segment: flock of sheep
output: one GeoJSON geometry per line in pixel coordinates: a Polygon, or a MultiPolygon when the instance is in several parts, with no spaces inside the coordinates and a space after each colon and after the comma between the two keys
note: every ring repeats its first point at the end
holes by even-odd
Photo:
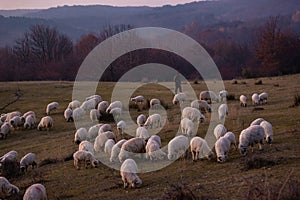
{"type": "MultiPolygon", "coordinates": [[[[227,91],[223,90],[217,95],[212,91],[201,91],[199,99],[192,101],[189,107],[185,107],[182,111],[180,124],[181,134],[176,136],[168,142],[167,150],[163,152],[161,139],[157,134],[150,135],[150,129],[162,128],[163,120],[161,115],[157,113],[152,114],[147,117],[142,114],[137,117],[136,122],[138,126],[135,136],[127,140],[123,138],[117,141],[118,136],[122,137],[123,132],[126,131],[126,122],[120,118],[122,113],[123,106],[121,101],[115,101],[110,103],[103,101],[100,95],[93,95],[87,98],[82,103],[77,100],[70,102],[64,112],[64,117],[67,122],[74,121],[81,121],[88,113],[90,119],[95,125],[91,126],[88,130],[83,127],[77,129],[74,135],[74,141],[78,146],[78,150],[73,155],[75,169],[80,169],[83,164],[85,168],[92,167],[98,167],[101,162],[97,159],[97,155],[104,154],[109,157],[109,162],[114,163],[120,163],[120,173],[124,184],[124,188],[129,187],[135,188],[142,186],[142,181],[137,174],[139,171],[136,161],[137,154],[140,158],[145,155],[145,159],[149,160],[162,160],[167,159],[171,161],[175,160],[184,155],[189,148],[191,152],[193,161],[204,158],[210,159],[214,157],[216,152],[217,162],[225,162],[227,158],[231,145],[233,145],[237,148],[235,136],[232,132],[226,130],[223,124],[218,124],[214,129],[214,135],[216,139],[215,146],[215,154],[203,138],[196,136],[198,124],[205,122],[206,118],[203,112],[208,113],[213,112],[212,108],[210,104],[222,102],[218,108],[218,116],[221,121],[228,115],[228,108],[226,103],[227,91]],[[115,125],[118,131],[114,134],[112,125],[108,123],[99,123],[103,114],[112,114],[117,121],[115,125]]],[[[249,127],[240,132],[238,147],[241,154],[245,156],[248,147],[258,144],[260,150],[265,139],[271,145],[273,138],[272,125],[267,121],[260,117],[251,123],[249,127]]],[[[12,129],[31,129],[35,127],[36,121],[36,117],[34,111],[29,111],[22,115],[17,111],[1,115],[0,123],[1,127],[0,134],[0,139],[5,139],[12,129]]],[[[59,105],[56,101],[47,105],[46,110],[47,115],[41,119],[37,126],[38,130],[48,130],[52,128],[53,124],[53,120],[50,116],[53,110],[58,109],[59,105]]],[[[27,189],[23,199],[29,199],[29,196],[33,196],[37,199],[47,199],[45,186],[38,184],[34,184],[27,189]]],[[[0,177],[0,188],[8,188],[0,191],[0,197],[4,198],[19,193],[19,189],[15,186],[9,183],[5,177],[0,177]]],[[[20,170],[26,173],[28,165],[36,166],[36,155],[33,153],[28,153],[20,160],[20,170]]],[[[15,151],[11,151],[0,158],[0,169],[4,166],[8,159],[18,163],[18,153],[15,151]]],[[[267,103],[268,93],[252,94],[252,101],[254,106],[267,103]]],[[[187,95],[183,92],[174,95],[173,104],[181,104],[187,100],[187,95]]],[[[140,95],[130,99],[135,103],[140,103],[144,102],[144,97],[140,95]]],[[[245,95],[241,95],[240,100],[241,106],[247,107],[247,99],[245,95]]],[[[159,99],[151,99],[150,107],[154,107],[161,104],[159,99]]]]}

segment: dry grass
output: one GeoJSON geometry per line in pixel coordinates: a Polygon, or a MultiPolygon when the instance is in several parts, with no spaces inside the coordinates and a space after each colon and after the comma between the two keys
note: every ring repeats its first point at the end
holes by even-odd
{"type": "MultiPolygon", "coordinates": [[[[256,79],[238,80],[238,83],[246,82],[246,84],[232,84],[232,81],[225,81],[226,90],[237,97],[242,94],[248,96],[248,107],[244,108],[240,107],[238,100],[228,100],[229,114],[225,122],[226,128],[235,133],[237,139],[241,130],[249,125],[251,121],[258,117],[262,117],[273,123],[274,139],[272,146],[264,144],[264,150],[259,152],[256,148],[245,157],[241,156],[238,151],[231,150],[228,161],[222,164],[218,164],[215,159],[211,161],[205,160],[193,162],[189,155],[187,159],[181,159],[162,169],[154,172],[139,174],[143,182],[142,189],[123,189],[119,172],[103,165],[96,169],[76,170],[70,155],[79,148],[73,143],[75,128],[74,124],[65,122],[63,112],[72,97],[72,82],[40,82],[0,83],[0,108],[15,99],[17,91],[22,93],[20,99],[4,108],[0,113],[18,110],[23,113],[29,110],[34,110],[37,114],[38,119],[45,115],[45,109],[47,104],[52,101],[60,102],[60,108],[51,115],[54,119],[54,127],[51,131],[39,132],[35,130],[17,130],[8,136],[6,140],[0,140],[0,155],[14,149],[18,152],[20,157],[29,152],[35,152],[37,156],[39,167],[33,170],[29,168],[27,173],[11,179],[11,182],[19,187],[21,191],[20,199],[26,188],[33,183],[39,182],[45,185],[49,199],[125,199],[294,199],[299,196],[300,160],[300,125],[299,121],[300,117],[299,107],[290,107],[294,102],[294,94],[300,92],[300,85],[296,83],[300,78],[300,74],[296,75],[268,78],[261,78],[263,85],[256,85],[256,79]],[[263,110],[254,111],[249,99],[253,92],[260,93],[264,91],[269,92],[269,100],[267,105],[263,105],[263,110]]],[[[173,92],[162,86],[152,84],[139,87],[132,96],[139,94],[144,95],[146,99],[157,98],[162,100],[167,108],[167,122],[159,134],[164,145],[177,134],[180,118],[180,107],[172,105],[173,92]]],[[[101,95],[103,99],[109,101],[114,84],[100,82],[96,93],[101,95]]],[[[130,107],[130,114],[133,120],[141,113],[149,115],[146,103],[140,107],[135,105],[130,107]]],[[[206,113],[207,121],[199,126],[197,135],[203,137],[207,134],[210,118],[210,114],[206,113]]],[[[199,80],[198,84],[192,84],[197,94],[206,89],[204,83],[199,80]]],[[[187,87],[183,84],[183,91],[187,87]]],[[[112,123],[114,130],[116,125],[112,123]]]]}

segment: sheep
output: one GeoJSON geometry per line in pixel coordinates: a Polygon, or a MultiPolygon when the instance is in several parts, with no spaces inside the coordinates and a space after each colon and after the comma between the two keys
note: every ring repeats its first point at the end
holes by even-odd
{"type": "Polygon", "coordinates": [[[161,105],[161,103],[159,99],[155,98],[153,98],[152,100],[151,98],[149,105],[150,103],[149,107],[150,105],[150,108],[152,108],[156,105],[161,105]]]}
{"type": "Polygon", "coordinates": [[[69,109],[73,110],[80,107],[81,106],[81,102],[77,100],[74,100],[69,103],[67,108],[71,108],[69,109]]]}
{"type": "Polygon", "coordinates": [[[223,137],[227,138],[230,142],[230,144],[234,146],[236,150],[237,147],[236,142],[236,141],[234,133],[230,132],[226,132],[226,133],[223,137]]]}
{"type": "Polygon", "coordinates": [[[142,103],[144,101],[144,97],[142,95],[138,95],[140,96],[137,96],[133,98],[129,99],[133,102],[135,102],[135,104],[140,103],[142,103]]]}
{"type": "Polygon", "coordinates": [[[259,104],[259,95],[256,93],[255,92],[252,96],[252,104],[255,106],[259,104]]]}
{"type": "Polygon", "coordinates": [[[7,113],[5,120],[5,122],[9,122],[13,117],[17,116],[21,117],[21,112],[17,111],[12,111],[14,112],[7,113]]]}
{"type": "Polygon", "coordinates": [[[126,127],[126,125],[125,121],[122,120],[118,122],[117,125],[117,129],[119,134],[123,134],[124,131],[126,127]]]}
{"type": "Polygon", "coordinates": [[[88,112],[92,109],[95,109],[97,105],[96,102],[96,100],[94,99],[91,99],[87,100],[83,102],[82,103],[80,107],[81,108],[86,112],[88,112]]]}
{"type": "Polygon", "coordinates": [[[97,168],[99,164],[99,162],[94,156],[91,152],[83,150],[78,150],[80,151],[76,151],[73,155],[74,163],[75,168],[79,170],[80,168],[80,163],[84,162],[85,168],[88,168],[88,165],[91,165],[91,167],[97,168]]]}
{"type": "Polygon", "coordinates": [[[191,122],[191,120],[187,118],[183,118],[180,123],[182,134],[184,134],[188,136],[193,136],[194,128],[194,124],[192,120],[191,122]]]}
{"type": "Polygon", "coordinates": [[[219,100],[217,95],[212,91],[202,91],[199,96],[199,97],[200,100],[204,100],[210,102],[211,104],[214,100],[216,103],[219,103],[219,100]]]}
{"type": "Polygon", "coordinates": [[[179,156],[185,154],[185,153],[189,146],[188,138],[186,136],[180,135],[175,137],[168,143],[168,154],[167,156],[169,160],[175,160],[179,158],[179,156]]]}
{"type": "Polygon", "coordinates": [[[202,100],[194,100],[193,102],[192,100],[190,107],[195,108],[201,110],[207,111],[207,112],[211,113],[212,109],[211,111],[211,106],[206,102],[208,101],[202,100]]]}
{"type": "Polygon", "coordinates": [[[19,192],[20,192],[18,187],[12,184],[4,177],[0,177],[0,189],[1,187],[0,194],[0,199],[15,198],[17,198],[19,194],[19,192]]]}
{"type": "Polygon", "coordinates": [[[224,100],[228,99],[227,98],[228,92],[225,90],[221,90],[219,93],[220,101],[222,102],[226,102],[224,100]]]}
{"type": "Polygon", "coordinates": [[[66,108],[64,112],[64,117],[67,122],[69,122],[74,121],[73,117],[73,113],[72,109],[68,108],[66,108]]]}
{"type": "Polygon", "coordinates": [[[151,142],[152,140],[156,141],[159,145],[160,148],[161,146],[161,138],[157,135],[152,135],[148,140],[148,142],[151,142]]]}
{"type": "Polygon", "coordinates": [[[24,127],[25,129],[29,129],[33,128],[36,122],[36,118],[32,115],[28,115],[25,120],[24,127]]]}
{"type": "Polygon", "coordinates": [[[91,99],[95,100],[97,106],[102,100],[102,99],[100,95],[95,95],[97,94],[93,95],[92,95],[86,98],[85,100],[87,101],[91,99]]]}
{"type": "Polygon", "coordinates": [[[48,132],[53,126],[53,120],[50,116],[46,116],[42,118],[39,123],[37,127],[37,130],[42,131],[40,130],[46,129],[48,132]]]}
{"type": "Polygon", "coordinates": [[[142,114],[141,114],[137,117],[137,121],[136,119],[137,123],[137,125],[141,127],[142,126],[143,126],[146,121],[146,116],[142,114]]]}
{"type": "Polygon", "coordinates": [[[199,159],[201,159],[205,157],[209,160],[214,156],[214,154],[211,149],[208,145],[206,141],[202,138],[197,136],[195,137],[193,137],[190,142],[190,149],[192,153],[192,160],[195,161],[199,159]]]}
{"type": "Polygon", "coordinates": [[[79,121],[78,120],[82,119],[85,114],[85,110],[83,108],[79,107],[77,109],[76,107],[73,111],[73,115],[72,113],[73,117],[74,122],[75,121],[79,121]]]}
{"type": "Polygon", "coordinates": [[[267,104],[268,94],[269,93],[264,92],[260,94],[259,95],[259,102],[262,104],[267,104]]]}
{"type": "Polygon", "coordinates": [[[109,154],[109,158],[110,157],[112,149],[115,144],[115,141],[112,139],[108,139],[105,143],[104,147],[104,151],[108,156],[109,154]]]}
{"type": "Polygon", "coordinates": [[[93,123],[98,122],[100,118],[101,114],[100,114],[99,110],[95,109],[91,109],[90,112],[90,118],[93,123]]]}
{"type": "Polygon", "coordinates": [[[88,136],[88,133],[86,128],[82,127],[82,128],[77,129],[74,135],[74,143],[78,145],[82,142],[82,141],[87,140],[88,136]]]}
{"type": "Polygon", "coordinates": [[[261,122],[266,120],[262,118],[258,118],[256,119],[250,123],[250,126],[255,125],[260,125],[261,122]]]}
{"type": "Polygon", "coordinates": [[[20,164],[18,160],[18,154],[16,151],[12,150],[2,156],[0,159],[1,175],[6,176],[4,177],[9,177],[16,176],[19,172],[20,168],[20,164]]]}
{"type": "Polygon", "coordinates": [[[252,148],[252,153],[253,151],[253,145],[258,143],[259,149],[260,150],[262,150],[262,147],[264,139],[265,132],[263,127],[259,125],[253,125],[241,131],[239,138],[239,143],[238,147],[240,150],[240,152],[244,157],[247,153],[247,148],[250,144],[252,148]]]}
{"type": "Polygon", "coordinates": [[[224,137],[220,137],[216,142],[215,145],[215,149],[217,157],[217,162],[222,163],[226,161],[228,156],[227,155],[230,149],[230,144],[231,146],[230,140],[229,142],[228,138],[224,137]]]}
{"type": "Polygon", "coordinates": [[[12,150],[8,152],[7,153],[0,157],[0,161],[1,163],[5,161],[6,159],[11,160],[18,161],[18,155],[17,151],[13,150],[12,150]]]}
{"type": "Polygon", "coordinates": [[[22,172],[27,172],[27,169],[29,165],[31,165],[33,170],[37,165],[36,160],[36,154],[32,153],[29,153],[27,154],[21,158],[20,163],[20,168],[22,172]]]}
{"type": "Polygon", "coordinates": [[[206,122],[205,121],[205,117],[198,109],[190,107],[185,107],[182,112],[182,114],[181,118],[184,119],[182,118],[187,118],[191,120],[195,123],[201,122],[200,123],[206,122]]]}
{"type": "Polygon", "coordinates": [[[264,120],[264,121],[261,122],[260,125],[261,126],[264,128],[265,134],[265,139],[268,144],[271,144],[273,140],[273,131],[272,126],[270,122],[264,120]]]}
{"type": "Polygon", "coordinates": [[[112,140],[116,141],[116,137],[114,133],[110,131],[108,131],[100,134],[95,138],[94,147],[95,152],[102,152],[104,150],[105,142],[109,139],[114,139],[112,140]]]}
{"type": "Polygon", "coordinates": [[[5,122],[8,115],[9,114],[4,113],[2,114],[1,114],[0,118],[0,122],[4,123],[5,122]]]}
{"type": "Polygon", "coordinates": [[[111,103],[110,104],[106,110],[106,113],[110,113],[110,112],[113,108],[117,108],[122,109],[122,102],[120,101],[115,101],[111,103]]]}
{"type": "Polygon", "coordinates": [[[87,136],[87,140],[89,141],[93,141],[98,135],[98,134],[100,127],[104,124],[97,124],[89,128],[87,136]]]}
{"type": "Polygon", "coordinates": [[[109,114],[113,115],[113,117],[117,120],[118,120],[122,113],[122,109],[120,108],[112,108],[109,112],[109,114]]]}
{"type": "Polygon", "coordinates": [[[221,104],[218,109],[219,120],[220,119],[221,120],[225,119],[225,116],[228,115],[228,108],[227,104],[221,104]]]}
{"type": "Polygon", "coordinates": [[[26,117],[30,115],[34,117],[35,120],[36,116],[36,115],[34,111],[29,111],[25,113],[21,116],[21,119],[22,123],[25,123],[26,117]]]}
{"type": "Polygon", "coordinates": [[[186,99],[186,94],[182,92],[179,93],[174,95],[173,101],[172,101],[174,105],[183,103],[186,99]]]}
{"type": "Polygon", "coordinates": [[[162,127],[161,115],[156,113],[157,114],[153,114],[148,117],[144,125],[146,129],[147,128],[158,128],[162,127]]]}
{"type": "Polygon", "coordinates": [[[137,188],[141,187],[142,183],[141,179],[139,178],[137,174],[138,170],[137,166],[134,160],[132,159],[126,159],[122,164],[120,169],[120,173],[122,178],[122,180],[124,184],[124,189],[128,187],[128,186],[132,188],[137,188]]]}
{"type": "Polygon", "coordinates": [[[99,109],[100,114],[104,114],[105,113],[107,108],[108,108],[109,104],[107,101],[102,101],[98,104],[97,109],[98,111],[99,109]]]}
{"type": "Polygon", "coordinates": [[[125,139],[123,139],[119,141],[113,146],[111,151],[110,162],[113,163],[117,161],[118,157],[119,154],[122,146],[127,140],[125,139]]]}
{"type": "Polygon", "coordinates": [[[9,122],[11,126],[15,129],[16,129],[22,126],[23,124],[20,116],[14,116],[9,122]]]}
{"type": "Polygon", "coordinates": [[[122,145],[120,152],[118,156],[120,162],[122,163],[125,159],[129,158],[131,154],[136,153],[145,153],[145,140],[142,138],[132,138],[128,140],[122,145]]]}
{"type": "Polygon", "coordinates": [[[4,122],[4,125],[3,123],[0,129],[0,138],[2,139],[6,139],[7,135],[9,134],[11,130],[11,126],[9,122],[4,122]]]}
{"type": "Polygon", "coordinates": [[[155,160],[159,159],[160,160],[164,159],[166,157],[166,153],[161,150],[160,148],[160,144],[154,140],[150,140],[150,142],[148,139],[148,141],[145,148],[146,150],[146,159],[155,160]]]}
{"type": "Polygon", "coordinates": [[[147,129],[143,127],[138,127],[136,130],[136,137],[142,138],[146,139],[149,138],[149,134],[147,129]]]}
{"type": "Polygon", "coordinates": [[[247,97],[245,95],[241,95],[239,98],[240,101],[240,105],[243,107],[247,107],[247,97]]]}
{"type": "Polygon", "coordinates": [[[218,124],[214,129],[214,136],[216,137],[217,141],[218,139],[226,134],[227,130],[223,124],[218,124]]]}
{"type": "Polygon", "coordinates": [[[100,134],[108,131],[112,131],[112,128],[110,124],[102,124],[104,125],[100,126],[98,133],[99,136],[100,134]]]}
{"type": "Polygon", "coordinates": [[[38,183],[34,184],[27,188],[23,197],[23,200],[47,200],[47,196],[46,189],[42,184],[38,183]]]}
{"type": "Polygon", "coordinates": [[[57,102],[52,102],[48,104],[46,108],[46,115],[50,115],[50,112],[59,108],[59,103],[57,102]]]}
{"type": "Polygon", "coordinates": [[[78,148],[79,151],[84,150],[89,152],[93,154],[94,155],[95,153],[93,144],[91,142],[84,140],[85,141],[81,141],[78,148]]]}

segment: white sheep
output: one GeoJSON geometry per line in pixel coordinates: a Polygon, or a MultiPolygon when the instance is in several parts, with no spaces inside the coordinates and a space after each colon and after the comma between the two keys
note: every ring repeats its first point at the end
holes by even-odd
{"type": "Polygon", "coordinates": [[[21,112],[17,111],[12,111],[14,112],[7,113],[5,120],[5,122],[9,122],[13,117],[17,116],[21,117],[21,112]]]}
{"type": "Polygon", "coordinates": [[[235,149],[237,148],[235,135],[234,134],[233,132],[226,132],[226,133],[223,137],[227,138],[229,140],[231,144],[232,145],[236,148],[235,149]]]}
{"type": "Polygon", "coordinates": [[[141,187],[142,183],[141,179],[139,178],[137,174],[138,170],[137,166],[134,160],[132,159],[126,159],[122,164],[120,169],[120,173],[122,178],[122,180],[124,184],[124,188],[127,188],[128,186],[132,188],[137,188],[141,187]]]}
{"type": "Polygon", "coordinates": [[[84,140],[85,141],[81,141],[78,148],[79,151],[84,150],[89,152],[93,154],[94,155],[95,153],[93,144],[91,142],[84,140]]]}
{"type": "Polygon", "coordinates": [[[221,90],[219,93],[220,100],[221,102],[225,102],[225,101],[227,98],[228,92],[225,90],[221,90]]]}
{"type": "Polygon", "coordinates": [[[250,123],[250,126],[255,125],[260,125],[261,122],[266,120],[262,118],[258,118],[256,119],[250,123]]]}
{"type": "Polygon", "coordinates": [[[268,97],[268,93],[264,92],[260,94],[259,95],[259,102],[262,104],[267,104],[268,97]]]}
{"type": "Polygon", "coordinates": [[[122,102],[120,101],[115,101],[111,103],[110,104],[106,110],[106,113],[110,113],[110,111],[114,108],[118,108],[122,109],[122,102]]]}
{"type": "Polygon", "coordinates": [[[95,95],[97,94],[93,95],[92,95],[86,98],[86,102],[87,101],[91,99],[95,100],[97,106],[102,100],[102,99],[100,95],[95,95]]]}
{"type": "Polygon", "coordinates": [[[126,127],[126,125],[125,121],[122,120],[118,122],[117,125],[117,129],[119,134],[123,134],[124,131],[126,127]]]}
{"type": "Polygon", "coordinates": [[[71,101],[68,105],[68,109],[69,107],[72,111],[73,110],[80,107],[81,106],[81,102],[77,100],[75,100],[71,101]]]}
{"type": "Polygon", "coordinates": [[[90,112],[90,118],[93,123],[98,122],[100,118],[101,115],[99,110],[95,109],[91,109],[90,112]]]}
{"type": "Polygon", "coordinates": [[[223,124],[218,124],[214,129],[213,133],[214,131],[214,137],[215,135],[216,139],[218,139],[226,134],[227,130],[223,124]]]}
{"type": "Polygon", "coordinates": [[[110,131],[108,131],[100,134],[95,138],[94,147],[95,152],[102,152],[104,151],[104,147],[107,140],[110,139],[114,139],[112,140],[116,141],[116,137],[114,133],[110,131]]]}
{"type": "Polygon", "coordinates": [[[184,119],[181,119],[180,125],[182,133],[183,134],[187,135],[188,136],[193,136],[194,128],[194,124],[192,120],[191,122],[191,120],[187,118],[182,118],[184,119]]]}
{"type": "Polygon", "coordinates": [[[147,129],[144,127],[138,127],[136,130],[136,137],[143,138],[145,139],[149,138],[149,134],[147,129]]]}
{"type": "Polygon", "coordinates": [[[91,152],[83,150],[79,150],[81,151],[77,151],[73,154],[74,164],[75,168],[79,170],[80,168],[81,163],[84,163],[85,168],[88,168],[88,165],[91,165],[91,167],[98,167],[99,163],[99,162],[94,156],[91,152]]]}
{"type": "Polygon", "coordinates": [[[6,139],[7,135],[11,132],[11,126],[9,122],[4,122],[1,127],[0,130],[0,138],[2,139],[6,139]]]}
{"type": "Polygon", "coordinates": [[[76,121],[77,121],[83,118],[85,114],[85,110],[83,108],[79,107],[77,109],[76,107],[73,111],[73,115],[72,113],[73,117],[73,120],[76,121]]]}
{"type": "Polygon", "coordinates": [[[88,100],[87,100],[83,102],[82,103],[80,107],[81,108],[86,112],[88,112],[92,109],[95,109],[97,105],[96,100],[94,99],[90,99],[88,100]]]}
{"type": "Polygon", "coordinates": [[[217,103],[219,103],[219,101],[218,96],[214,93],[216,92],[210,91],[202,91],[199,96],[200,101],[201,100],[204,100],[209,102],[212,103],[213,101],[217,103]]]}
{"type": "Polygon", "coordinates": [[[144,101],[144,97],[141,95],[139,95],[130,99],[132,102],[135,102],[135,104],[138,103],[142,103],[144,101]]]}
{"type": "Polygon", "coordinates": [[[231,143],[230,142],[227,137],[221,137],[216,141],[215,145],[215,149],[217,157],[217,162],[221,163],[226,161],[228,156],[228,151],[229,153],[231,143]]]}
{"type": "Polygon", "coordinates": [[[166,157],[166,153],[161,150],[160,148],[160,144],[154,140],[148,140],[148,141],[145,148],[146,148],[146,159],[155,160],[159,159],[160,160],[164,159],[166,157]]]}
{"type": "Polygon", "coordinates": [[[20,192],[18,187],[12,184],[4,177],[0,177],[0,189],[1,187],[0,194],[0,199],[17,198],[19,194],[19,192],[20,192]]]}
{"type": "Polygon", "coordinates": [[[0,117],[0,122],[4,123],[5,122],[8,115],[9,114],[3,113],[2,113],[0,117]]]}
{"type": "Polygon", "coordinates": [[[259,95],[256,93],[255,92],[252,96],[252,104],[255,106],[259,104],[259,95]]]}
{"type": "Polygon", "coordinates": [[[50,112],[59,108],[59,103],[57,102],[52,102],[48,104],[46,108],[46,114],[49,115],[50,115],[50,112]]]}
{"type": "Polygon", "coordinates": [[[66,108],[64,112],[64,117],[67,122],[69,122],[74,121],[73,116],[73,112],[71,108],[66,108]]]}
{"type": "Polygon", "coordinates": [[[160,148],[161,146],[161,138],[157,135],[152,135],[148,140],[148,142],[151,142],[152,140],[156,141],[159,145],[160,148]]]}
{"type": "Polygon", "coordinates": [[[81,142],[88,139],[88,133],[86,128],[82,127],[78,129],[77,129],[74,135],[74,143],[79,145],[81,142]]]}
{"type": "Polygon", "coordinates": [[[189,146],[189,142],[187,137],[182,135],[181,135],[174,137],[168,144],[168,155],[167,155],[169,160],[174,160],[178,159],[180,155],[184,155],[189,146]]]}
{"type": "Polygon", "coordinates": [[[17,129],[23,125],[22,121],[20,116],[14,116],[9,122],[11,126],[15,129],[17,129]]]}
{"type": "Polygon", "coordinates": [[[123,139],[119,141],[113,146],[111,151],[110,162],[114,163],[115,162],[118,160],[118,156],[120,152],[122,146],[127,140],[125,139],[123,139]]]}
{"type": "Polygon", "coordinates": [[[183,103],[186,99],[186,97],[187,97],[185,93],[181,92],[176,94],[175,94],[173,98],[173,101],[172,101],[174,105],[183,103]]]}
{"type": "Polygon", "coordinates": [[[238,148],[240,149],[240,153],[245,156],[247,153],[247,147],[250,145],[252,148],[252,153],[253,151],[253,146],[256,144],[258,144],[259,148],[259,150],[262,150],[262,147],[264,139],[265,132],[263,127],[259,125],[253,125],[241,131],[239,138],[239,143],[238,148]]]}
{"type": "Polygon", "coordinates": [[[98,134],[99,135],[102,133],[109,131],[112,131],[112,128],[110,124],[102,124],[99,129],[98,134]]]}
{"type": "Polygon", "coordinates": [[[99,110],[100,114],[104,114],[105,113],[107,108],[108,108],[109,104],[107,101],[102,101],[98,104],[97,109],[99,110]]]}
{"type": "Polygon", "coordinates": [[[27,172],[27,169],[30,164],[32,167],[32,169],[37,166],[36,159],[36,154],[32,153],[27,153],[26,155],[21,158],[20,163],[20,168],[22,172],[27,172]]]}
{"type": "Polygon", "coordinates": [[[156,105],[161,105],[161,103],[159,99],[155,98],[154,98],[150,100],[150,108],[152,108],[156,105]]]}
{"type": "Polygon", "coordinates": [[[151,115],[147,118],[147,119],[144,125],[146,129],[147,128],[158,128],[162,127],[162,122],[161,115],[156,113],[151,115]]]}
{"type": "Polygon", "coordinates": [[[34,117],[35,119],[36,117],[36,115],[34,111],[29,111],[25,113],[21,116],[21,119],[24,124],[25,123],[26,117],[30,115],[34,117]]]}
{"type": "Polygon", "coordinates": [[[7,162],[8,161],[14,162],[18,163],[18,155],[17,151],[13,150],[12,150],[8,152],[7,153],[0,157],[0,161],[1,165],[7,162]]]}
{"type": "Polygon", "coordinates": [[[38,130],[40,131],[44,129],[46,129],[48,132],[53,126],[53,120],[50,116],[46,116],[42,118],[39,123],[37,127],[38,130]]]}
{"type": "Polygon", "coordinates": [[[104,152],[110,157],[111,156],[111,152],[114,145],[115,145],[115,141],[112,139],[108,139],[105,143],[104,148],[104,152]]]}
{"type": "Polygon", "coordinates": [[[23,197],[23,200],[47,200],[47,196],[46,189],[42,184],[38,183],[34,184],[27,188],[23,197]]]}
{"type": "Polygon", "coordinates": [[[36,122],[36,118],[32,115],[28,115],[25,119],[24,127],[25,129],[29,129],[33,128],[36,122]]]}
{"type": "Polygon", "coordinates": [[[206,111],[210,113],[211,111],[211,106],[206,102],[208,101],[202,100],[195,100],[193,101],[192,101],[190,106],[193,108],[196,108],[197,109],[206,111]]]}
{"type": "Polygon", "coordinates": [[[120,108],[112,108],[109,112],[109,114],[113,115],[113,117],[117,120],[118,120],[122,113],[122,109],[120,108]]]}
{"type": "Polygon", "coordinates": [[[206,141],[202,138],[197,136],[195,137],[193,137],[190,142],[190,149],[192,153],[192,157],[193,161],[195,161],[199,159],[201,159],[205,157],[209,160],[214,156],[214,154],[211,149],[208,145],[206,141]]]}
{"type": "Polygon", "coordinates": [[[146,116],[142,114],[140,114],[137,118],[137,125],[141,127],[142,126],[143,126],[146,121],[146,116]]]}
{"type": "Polygon", "coordinates": [[[271,144],[273,140],[273,133],[272,124],[270,122],[266,121],[262,121],[260,124],[260,127],[261,125],[264,129],[265,133],[265,139],[268,144],[271,144]]]}
{"type": "Polygon", "coordinates": [[[245,95],[241,95],[239,98],[240,101],[240,105],[243,107],[247,107],[247,97],[245,95]]]}
{"type": "Polygon", "coordinates": [[[104,124],[97,124],[89,128],[87,136],[87,140],[90,141],[94,141],[94,140],[98,135],[98,134],[100,127],[104,124]]]}
{"type": "Polygon", "coordinates": [[[135,153],[141,155],[140,153],[145,153],[145,140],[142,138],[132,138],[128,140],[122,145],[120,152],[118,156],[119,160],[121,163],[126,159],[130,157],[135,153]]]}
{"type": "Polygon", "coordinates": [[[220,119],[221,120],[225,119],[225,116],[228,115],[228,108],[227,104],[221,104],[218,109],[219,120],[220,119]]]}
{"type": "Polygon", "coordinates": [[[198,109],[190,107],[185,107],[182,112],[182,114],[181,118],[184,119],[182,118],[187,118],[191,120],[195,123],[200,123],[198,122],[202,123],[205,122],[205,117],[198,109]]]}

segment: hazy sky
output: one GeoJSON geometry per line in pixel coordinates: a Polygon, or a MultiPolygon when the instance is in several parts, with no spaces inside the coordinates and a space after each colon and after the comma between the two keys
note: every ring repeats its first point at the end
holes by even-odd
{"type": "Polygon", "coordinates": [[[197,1],[195,0],[0,0],[0,9],[20,9],[45,8],[61,6],[66,5],[89,5],[100,4],[104,5],[125,6],[141,6],[145,5],[150,6],[160,6],[168,4],[174,5],[187,3],[190,2],[197,1]]]}

